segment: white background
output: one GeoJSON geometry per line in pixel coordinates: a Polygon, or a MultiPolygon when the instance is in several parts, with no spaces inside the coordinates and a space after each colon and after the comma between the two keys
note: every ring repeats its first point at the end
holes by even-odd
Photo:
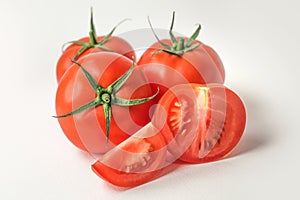
{"type": "Polygon", "coordinates": [[[212,0],[208,1],[200,0],[183,1],[175,0],[146,1],[134,0],[119,1],[53,0],[0,0],[0,89],[1,93],[0,168],[0,199],[29,199],[33,200],[48,199],[96,200],[125,199],[191,199],[211,200],[220,199],[240,200],[267,199],[299,199],[300,164],[299,160],[300,142],[299,124],[300,48],[300,6],[297,0],[252,0],[246,1],[232,0],[222,1],[212,0]],[[123,191],[112,187],[105,183],[89,169],[94,159],[73,147],[63,134],[56,120],[50,117],[56,113],[54,101],[56,88],[55,69],[57,60],[61,54],[60,47],[64,42],[86,36],[89,29],[89,14],[91,4],[94,8],[96,29],[99,35],[108,33],[114,25],[124,18],[133,19],[121,25],[117,31],[116,35],[129,31],[148,27],[146,17],[150,16],[155,27],[165,29],[169,28],[172,11],[176,11],[176,20],[174,30],[189,36],[195,29],[195,23],[201,23],[203,28],[198,39],[211,46],[219,53],[226,70],[226,78],[225,85],[237,92],[245,102],[248,119],[244,137],[230,157],[224,160],[207,164],[183,166],[171,173],[152,182],[133,189],[123,191]]]}

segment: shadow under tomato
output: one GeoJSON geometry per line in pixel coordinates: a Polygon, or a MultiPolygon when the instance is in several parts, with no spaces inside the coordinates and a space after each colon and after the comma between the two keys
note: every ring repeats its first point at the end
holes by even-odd
{"type": "Polygon", "coordinates": [[[256,134],[252,133],[248,132],[250,133],[245,133],[245,134],[237,146],[225,159],[234,157],[245,154],[258,149],[261,148],[266,147],[266,145],[270,142],[269,139],[271,139],[267,136],[263,134],[255,133],[256,134]]]}

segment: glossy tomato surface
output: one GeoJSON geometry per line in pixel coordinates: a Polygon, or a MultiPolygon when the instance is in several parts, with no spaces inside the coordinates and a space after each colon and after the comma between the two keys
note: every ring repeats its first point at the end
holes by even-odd
{"type": "Polygon", "coordinates": [[[158,103],[159,107],[155,111],[153,119],[153,124],[160,129],[167,142],[169,151],[183,161],[191,163],[200,163],[218,160],[229,154],[238,143],[243,134],[246,122],[246,110],[239,96],[225,86],[218,84],[203,85],[195,84],[185,84],[183,85],[178,85],[168,90],[158,103]]]}
{"type": "MultiPolygon", "coordinates": [[[[61,128],[70,141],[79,148],[94,153],[102,153],[108,151],[109,149],[123,141],[150,121],[148,111],[154,102],[151,100],[141,104],[129,107],[111,104],[111,118],[109,135],[107,143],[105,134],[106,126],[105,113],[102,105],[67,117],[58,118],[61,128]]],[[[56,112],[58,116],[66,114],[95,99],[96,95],[85,75],[79,65],[73,64],[63,77],[59,83],[56,95],[56,112]]],[[[132,67],[133,61],[119,54],[115,53],[102,52],[90,54],[78,60],[78,61],[102,87],[106,88],[118,79],[132,67]]],[[[134,99],[145,98],[154,95],[143,74],[138,68],[134,68],[131,74],[121,88],[117,91],[116,96],[125,99],[134,99]]]]}
{"type": "MultiPolygon", "coordinates": [[[[82,46],[77,44],[72,44],[69,46],[64,50],[57,63],[56,69],[56,73],[57,81],[59,82],[63,75],[72,64],[71,59],[74,59],[79,50],[83,47],[82,46]]],[[[127,57],[130,59],[135,59],[135,53],[133,49],[129,43],[123,39],[119,37],[114,36],[110,36],[110,37],[103,45],[103,46],[112,51],[116,53],[118,53],[127,57]]],[[[88,49],[81,54],[80,54],[76,60],[82,57],[91,53],[103,52],[107,52],[108,50],[101,48],[99,48],[93,47],[88,49]]],[[[87,43],[91,42],[89,37],[85,37],[78,40],[81,42],[87,43]]],[[[99,41],[103,40],[105,36],[100,36],[96,38],[98,42],[99,41]]]]}
{"type": "MultiPolygon", "coordinates": [[[[158,98],[162,96],[165,91],[169,88],[178,84],[193,83],[205,84],[212,83],[219,83],[223,84],[225,77],[225,73],[223,65],[221,60],[215,51],[210,47],[196,40],[190,45],[192,46],[198,43],[198,47],[190,51],[185,52],[181,55],[176,55],[168,52],[160,51],[163,49],[160,43],[158,42],[155,43],[145,51],[139,60],[138,65],[143,68],[145,74],[155,91],[158,86],[160,89],[160,94],[158,98]]],[[[172,46],[171,40],[167,39],[160,41],[166,44],[172,46]]],[[[189,39],[185,38],[185,42],[189,39]]],[[[179,40],[181,38],[176,38],[179,40]]]]}
{"type": "Polygon", "coordinates": [[[158,130],[153,127],[150,123],[141,130],[142,134],[132,136],[120,144],[110,151],[105,154],[105,155],[92,165],[93,171],[99,176],[108,182],[116,186],[123,187],[134,187],[148,182],[162,175],[164,171],[165,164],[166,160],[166,147],[164,139],[158,130]]]}

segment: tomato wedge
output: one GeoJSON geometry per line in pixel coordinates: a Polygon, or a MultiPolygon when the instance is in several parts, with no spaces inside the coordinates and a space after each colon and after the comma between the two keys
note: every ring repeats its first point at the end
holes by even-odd
{"type": "Polygon", "coordinates": [[[165,163],[167,150],[166,149],[164,138],[156,128],[150,123],[149,123],[134,135],[129,138],[104,155],[104,156],[92,165],[92,170],[99,176],[108,182],[116,186],[123,187],[134,187],[148,182],[158,177],[162,174],[165,163]]]}
{"type": "Polygon", "coordinates": [[[168,144],[168,149],[181,160],[191,163],[200,163],[218,160],[228,155],[238,143],[244,131],[246,120],[246,110],[239,96],[225,86],[218,84],[210,84],[205,86],[197,84],[185,84],[183,85],[178,85],[168,90],[158,103],[159,107],[154,113],[153,124],[160,129],[168,144]],[[184,91],[190,91],[194,91],[188,95],[184,95],[184,91]]]}

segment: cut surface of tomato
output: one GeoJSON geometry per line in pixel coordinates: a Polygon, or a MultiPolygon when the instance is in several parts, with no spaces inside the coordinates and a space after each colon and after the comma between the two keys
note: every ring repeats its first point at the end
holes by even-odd
{"type": "Polygon", "coordinates": [[[164,139],[160,133],[150,122],[136,134],[135,134],[105,154],[95,162],[92,166],[93,171],[99,176],[113,185],[121,187],[133,187],[150,181],[161,175],[166,162],[166,153],[167,153],[164,139]]]}
{"type": "Polygon", "coordinates": [[[161,131],[167,142],[168,149],[181,160],[192,163],[199,163],[212,161],[220,159],[229,154],[238,143],[244,131],[246,120],[246,113],[245,108],[241,100],[234,92],[222,85],[218,84],[212,84],[205,86],[197,84],[186,84],[176,86],[164,94],[159,103],[161,109],[155,112],[152,121],[161,131]],[[194,90],[194,95],[180,95],[175,91],[183,90],[194,90]],[[166,113],[164,116],[160,115],[162,109],[166,113]]]}

